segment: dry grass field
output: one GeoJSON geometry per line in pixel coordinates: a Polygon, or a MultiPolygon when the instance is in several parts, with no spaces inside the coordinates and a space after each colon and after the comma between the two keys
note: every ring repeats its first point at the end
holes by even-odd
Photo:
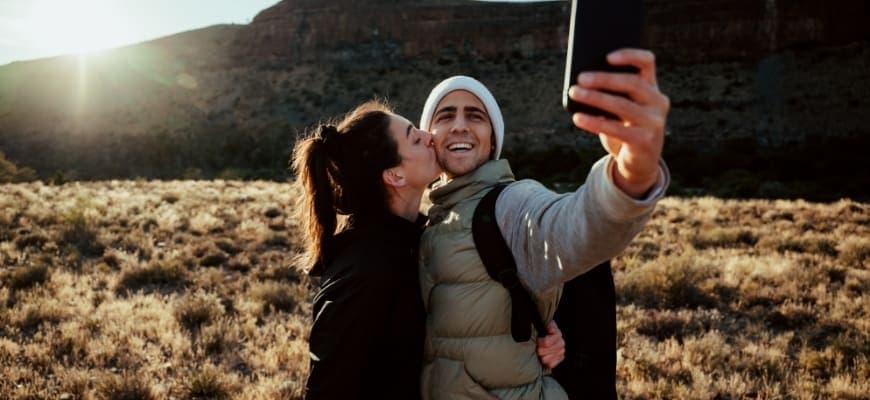
{"type": "MultiPolygon", "coordinates": [[[[66,399],[299,398],[307,371],[307,336],[313,284],[293,261],[299,248],[298,229],[291,216],[296,192],[292,185],[261,182],[173,182],[115,181],[48,186],[39,183],[0,185],[0,399],[66,399]]],[[[623,399],[870,399],[870,205],[846,200],[829,204],[781,201],[725,201],[712,198],[668,199],[661,204],[647,228],[614,263],[619,300],[619,391],[623,399]]]]}

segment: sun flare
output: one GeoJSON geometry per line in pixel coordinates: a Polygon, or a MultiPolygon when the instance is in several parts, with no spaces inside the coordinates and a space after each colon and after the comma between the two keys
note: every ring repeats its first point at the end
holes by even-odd
{"type": "Polygon", "coordinates": [[[112,0],[80,0],[76,1],[64,0],[36,0],[32,4],[30,16],[28,23],[29,38],[33,47],[52,50],[61,53],[86,53],[120,45],[128,41],[132,28],[126,19],[124,13],[120,12],[112,0]]]}

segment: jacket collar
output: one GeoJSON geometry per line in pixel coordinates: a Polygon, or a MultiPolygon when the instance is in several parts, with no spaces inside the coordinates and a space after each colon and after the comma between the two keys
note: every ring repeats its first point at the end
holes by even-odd
{"type": "Polygon", "coordinates": [[[430,192],[429,196],[433,205],[429,211],[431,220],[441,219],[443,213],[462,201],[477,196],[482,196],[487,189],[498,183],[514,181],[514,176],[507,160],[491,160],[483,164],[471,173],[457,177],[444,184],[438,185],[430,192]]]}

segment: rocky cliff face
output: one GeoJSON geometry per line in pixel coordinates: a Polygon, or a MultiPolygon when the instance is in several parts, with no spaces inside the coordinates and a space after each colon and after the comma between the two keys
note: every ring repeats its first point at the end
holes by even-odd
{"type": "MultiPolygon", "coordinates": [[[[251,58],[272,57],[295,63],[323,60],[389,60],[397,57],[442,56],[464,55],[486,59],[508,55],[532,56],[564,52],[571,2],[561,1],[517,4],[470,1],[425,1],[421,0],[335,1],[285,0],[259,14],[237,39],[244,47],[238,49],[240,55],[251,58]]],[[[815,1],[811,0],[646,0],[647,19],[646,40],[663,60],[682,63],[756,59],[773,52],[792,47],[842,44],[861,38],[870,38],[870,24],[864,23],[868,6],[864,0],[815,1]]]]}
{"type": "Polygon", "coordinates": [[[472,1],[415,1],[411,0],[375,1],[327,1],[285,0],[259,14],[240,36],[238,42],[257,45],[239,49],[245,56],[253,58],[273,57],[295,63],[319,61],[348,61],[352,60],[389,61],[398,57],[412,58],[420,56],[439,55],[449,56],[462,55],[487,58],[516,54],[528,57],[547,52],[556,52],[565,47],[567,31],[566,17],[569,4],[565,2],[525,3],[492,3],[472,1]]]}

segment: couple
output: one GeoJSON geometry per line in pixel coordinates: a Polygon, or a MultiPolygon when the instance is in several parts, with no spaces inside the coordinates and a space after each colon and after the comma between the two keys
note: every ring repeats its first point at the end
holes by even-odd
{"type": "Polygon", "coordinates": [[[292,164],[305,191],[301,208],[312,274],[322,276],[320,290],[314,299],[314,322],[310,338],[311,370],[306,389],[308,399],[338,398],[513,399],[567,399],[566,393],[545,370],[559,362],[564,351],[558,329],[550,323],[548,337],[517,343],[511,337],[509,294],[501,285],[490,278],[480,260],[471,237],[471,217],[477,203],[495,184],[510,183],[495,203],[495,220],[517,263],[518,276],[547,322],[552,320],[564,283],[619,253],[643,227],[670,178],[660,158],[669,101],[657,88],[653,53],[625,48],[607,56],[610,64],[637,66],[639,74],[582,73],[569,93],[573,99],[620,116],[621,122],[577,113],[572,116],[575,126],[597,133],[609,154],[593,166],[585,184],[573,193],[557,195],[531,179],[515,182],[507,161],[498,159],[503,143],[504,125],[500,109],[488,89],[475,80],[464,76],[447,79],[432,90],[423,111],[419,129],[380,103],[366,103],[351,112],[337,126],[323,125],[314,136],[299,141],[292,164]],[[432,191],[428,221],[419,211],[423,191],[440,176],[432,191]]]}

